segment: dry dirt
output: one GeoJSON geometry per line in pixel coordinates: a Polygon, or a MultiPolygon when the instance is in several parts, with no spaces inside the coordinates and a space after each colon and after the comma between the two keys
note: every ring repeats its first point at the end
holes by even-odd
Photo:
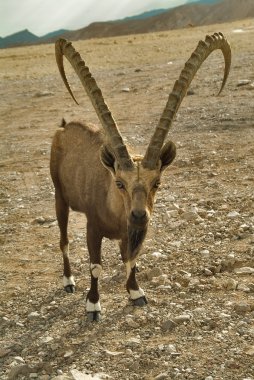
{"type": "Polygon", "coordinates": [[[49,173],[49,156],[51,140],[62,118],[97,122],[97,118],[74,73],[68,69],[71,84],[81,105],[76,106],[65,90],[54,61],[54,45],[48,45],[0,50],[0,124],[0,176],[1,307],[0,379],[7,379],[137,379],[176,379],[213,380],[230,379],[239,380],[254,379],[254,196],[253,192],[254,148],[254,20],[153,34],[77,42],[74,44],[93,72],[128,144],[143,152],[165,104],[168,94],[182,67],[199,40],[216,31],[223,31],[232,45],[232,68],[226,88],[219,97],[214,96],[219,88],[223,72],[223,59],[220,52],[214,52],[207,60],[191,85],[194,94],[185,98],[169,136],[177,144],[178,154],[174,164],[165,174],[162,187],[158,195],[148,237],[139,264],[139,281],[150,303],[144,308],[135,308],[130,303],[124,287],[125,274],[115,242],[104,241],[104,269],[100,284],[103,313],[101,323],[88,323],[85,317],[84,296],[89,285],[87,249],[85,243],[85,217],[76,213],[70,215],[71,259],[78,289],[74,295],[65,294],[62,288],[62,260],[59,248],[59,235],[54,212],[54,192],[49,173]]]}

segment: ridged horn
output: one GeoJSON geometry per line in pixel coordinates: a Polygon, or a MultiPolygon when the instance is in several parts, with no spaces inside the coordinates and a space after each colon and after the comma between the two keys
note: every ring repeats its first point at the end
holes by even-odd
{"type": "Polygon", "coordinates": [[[91,101],[99,119],[105,131],[108,141],[108,143],[114,154],[120,166],[124,170],[131,170],[135,167],[133,161],[124,143],[119,130],[105,102],[101,91],[85,63],[79,54],[72,45],[72,43],[64,39],[60,38],[55,42],[55,53],[57,65],[63,81],[70,94],[76,103],[78,104],[68,83],[64,69],[63,60],[63,56],[65,56],[73,67],[79,78],[91,101]]]}
{"type": "Polygon", "coordinates": [[[186,94],[188,88],[195,75],[202,64],[206,59],[214,50],[219,49],[222,51],[224,58],[225,64],[223,81],[218,95],[220,94],[223,89],[229,74],[231,62],[231,49],[228,42],[222,33],[214,33],[216,34],[206,36],[205,41],[200,41],[191,56],[187,61],[178,79],[175,83],[172,91],[170,94],[165,108],[149,144],[142,162],[143,167],[150,169],[156,168],[164,141],[172,124],[174,118],[182,101],[186,94]]]}

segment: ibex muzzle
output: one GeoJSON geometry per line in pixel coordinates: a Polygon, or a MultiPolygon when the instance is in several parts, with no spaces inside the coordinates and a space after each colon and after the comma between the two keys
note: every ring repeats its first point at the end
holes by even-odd
{"type": "Polygon", "coordinates": [[[102,269],[101,252],[101,245],[103,237],[120,240],[120,250],[123,261],[126,265],[127,275],[126,288],[134,305],[142,306],[147,303],[144,292],[139,286],[136,279],[136,259],[146,235],[150,218],[152,211],[156,192],[160,184],[162,173],[174,160],[177,151],[173,142],[165,140],[174,118],[191,82],[200,66],[214,50],[220,49],[224,56],[225,63],[224,76],[220,91],[221,92],[226,82],[229,73],[231,61],[231,50],[226,38],[220,33],[216,33],[199,42],[197,47],[185,65],[169,96],[168,101],[146,151],[144,156],[131,156],[123,140],[119,130],[105,102],[100,89],[78,52],[76,52],[71,43],[61,39],[56,42],[56,60],[62,78],[68,90],[75,101],[74,97],[67,81],[63,65],[63,55],[68,59],[79,77],[92,103],[104,130],[104,136],[98,128],[76,123],[62,123],[62,129],[56,132],[52,143],[50,167],[52,179],[55,187],[56,213],[60,230],[60,247],[62,251],[64,264],[64,287],[67,292],[73,292],[75,288],[75,282],[71,272],[69,257],[69,247],[67,231],[69,208],[86,214],[87,220],[87,243],[90,259],[91,286],[87,295],[86,308],[89,320],[98,320],[101,310],[98,287],[98,281],[102,269]]]}

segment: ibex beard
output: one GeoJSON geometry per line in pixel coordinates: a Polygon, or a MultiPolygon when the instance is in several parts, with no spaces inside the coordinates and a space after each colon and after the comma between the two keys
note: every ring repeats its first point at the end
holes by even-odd
{"type": "Polygon", "coordinates": [[[103,237],[119,240],[122,259],[126,265],[127,275],[126,288],[134,305],[144,306],[147,302],[144,292],[139,286],[136,279],[136,261],[147,232],[149,221],[152,213],[155,195],[160,183],[162,173],[174,160],[176,153],[176,148],[173,142],[165,140],[174,118],[191,82],[200,66],[213,51],[219,49],[223,52],[225,64],[224,75],[220,93],[226,82],[229,73],[231,61],[231,51],[230,46],[225,37],[218,32],[198,43],[197,47],[185,65],[169,96],[168,100],[158,124],[148,146],[144,156],[131,156],[124,142],[119,130],[105,102],[100,89],[85,63],[73,47],[71,43],[61,39],[56,42],[56,60],[62,78],[69,92],[76,102],[66,77],[63,65],[63,55],[67,58],[75,70],[93,105],[104,131],[104,137],[101,131],[80,123],[62,123],[61,130],[57,131],[54,137],[52,145],[50,167],[52,179],[55,187],[55,197],[56,213],[60,230],[60,247],[63,255],[64,269],[64,286],[66,291],[72,293],[75,288],[75,282],[71,270],[69,259],[69,247],[67,231],[69,208],[84,213],[87,219],[87,243],[90,259],[91,286],[86,298],[86,310],[88,314],[88,319],[92,321],[99,319],[101,309],[98,288],[98,281],[102,270],[101,245],[103,237]]]}

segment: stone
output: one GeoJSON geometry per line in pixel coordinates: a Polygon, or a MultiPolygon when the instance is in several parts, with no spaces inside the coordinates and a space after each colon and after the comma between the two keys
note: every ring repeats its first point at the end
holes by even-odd
{"type": "Polygon", "coordinates": [[[151,254],[153,257],[158,259],[159,258],[163,257],[164,256],[161,252],[157,251],[156,251],[151,254]]]}
{"type": "Polygon", "coordinates": [[[224,281],[223,285],[225,289],[230,290],[236,290],[236,289],[238,285],[238,281],[236,281],[236,280],[232,278],[229,278],[225,281],[224,281]]]}
{"type": "Polygon", "coordinates": [[[203,272],[205,276],[213,276],[213,272],[209,269],[208,268],[204,268],[203,272]]]}
{"type": "Polygon", "coordinates": [[[241,79],[243,80],[238,80],[237,87],[245,86],[246,85],[251,84],[251,80],[247,79],[241,79]]]}
{"type": "Polygon", "coordinates": [[[184,324],[182,323],[189,322],[191,320],[191,316],[188,314],[183,314],[178,316],[177,316],[173,318],[173,321],[177,324],[184,324]]]}
{"type": "Polygon", "coordinates": [[[124,87],[123,89],[122,87],[122,92],[130,92],[130,88],[128,87],[124,87]]]}
{"type": "Polygon", "coordinates": [[[49,91],[42,91],[35,93],[34,97],[43,97],[50,96],[54,96],[54,93],[49,91]]]}
{"type": "Polygon", "coordinates": [[[244,301],[236,303],[234,305],[234,309],[237,313],[241,314],[245,314],[247,312],[251,311],[251,306],[246,302],[242,302],[244,301]]]}
{"type": "Polygon", "coordinates": [[[35,311],[36,312],[30,312],[32,313],[28,314],[28,318],[31,319],[35,319],[39,317],[40,317],[40,316],[39,312],[35,311]]]}
{"type": "Polygon", "coordinates": [[[0,358],[2,358],[8,355],[11,351],[10,349],[0,348],[0,358]]]}
{"type": "Polygon", "coordinates": [[[23,376],[27,378],[28,378],[30,373],[31,373],[31,369],[28,365],[24,364],[20,365],[17,365],[13,367],[10,371],[8,375],[8,380],[16,380],[19,376],[23,376]]]}
{"type": "Polygon", "coordinates": [[[187,221],[191,221],[198,220],[196,219],[202,220],[196,211],[192,210],[188,211],[186,211],[182,214],[182,218],[187,221]]]}
{"type": "Polygon", "coordinates": [[[239,215],[239,212],[235,211],[232,211],[228,213],[227,216],[227,217],[231,219],[235,219],[235,218],[239,217],[240,213],[239,215]]]}
{"type": "Polygon", "coordinates": [[[233,271],[237,274],[240,275],[249,275],[254,274],[254,268],[250,267],[242,267],[241,268],[237,268],[233,271]]]}
{"type": "Polygon", "coordinates": [[[162,373],[158,375],[153,379],[156,380],[164,380],[168,379],[168,374],[166,373],[162,373]]]}
{"type": "Polygon", "coordinates": [[[157,277],[161,275],[162,273],[160,268],[159,267],[155,267],[153,268],[149,271],[146,274],[147,279],[150,281],[151,281],[153,277],[157,277]]]}
{"type": "Polygon", "coordinates": [[[242,291],[248,293],[250,292],[250,288],[246,285],[242,283],[240,283],[239,285],[238,283],[237,290],[242,291]]]}
{"type": "Polygon", "coordinates": [[[173,320],[170,319],[166,321],[162,324],[161,329],[164,331],[173,331],[177,325],[177,323],[173,320]]]}
{"type": "Polygon", "coordinates": [[[254,346],[251,346],[250,348],[249,346],[246,352],[246,355],[253,356],[254,356],[254,346]]]}

